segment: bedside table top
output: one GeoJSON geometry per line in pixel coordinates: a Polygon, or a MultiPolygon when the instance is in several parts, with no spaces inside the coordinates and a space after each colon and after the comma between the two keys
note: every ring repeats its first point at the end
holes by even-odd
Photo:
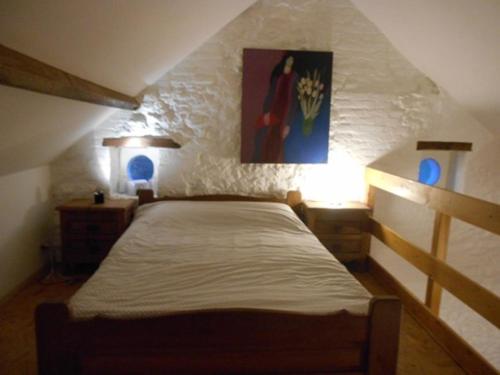
{"type": "Polygon", "coordinates": [[[321,201],[306,200],[302,203],[304,203],[306,210],[333,210],[337,209],[350,210],[372,210],[366,204],[359,202],[353,201],[338,203],[336,203],[321,201]]]}
{"type": "Polygon", "coordinates": [[[96,204],[90,199],[75,199],[55,208],[59,211],[64,211],[69,210],[74,211],[83,210],[126,210],[131,208],[137,204],[137,200],[133,199],[106,199],[104,203],[100,204],[96,204]]]}

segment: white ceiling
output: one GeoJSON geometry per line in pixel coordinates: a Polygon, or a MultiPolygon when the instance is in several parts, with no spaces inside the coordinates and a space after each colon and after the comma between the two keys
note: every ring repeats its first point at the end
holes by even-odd
{"type": "Polygon", "coordinates": [[[500,1],[494,0],[351,0],[386,36],[405,57],[424,73],[444,89],[479,121],[493,131],[500,134],[500,1]]]}
{"type": "MultiPolygon", "coordinates": [[[[42,61],[81,77],[133,96],[156,80],[254,2],[254,0],[53,0],[1,0],[0,13],[0,43],[42,61]]],[[[0,175],[46,164],[115,110],[108,108],[8,87],[0,85],[0,175]]]]}

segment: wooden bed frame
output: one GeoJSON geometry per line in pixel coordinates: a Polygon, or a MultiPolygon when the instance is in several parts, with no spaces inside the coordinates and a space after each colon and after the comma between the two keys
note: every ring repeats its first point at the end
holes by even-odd
{"type": "MultiPolygon", "coordinates": [[[[183,374],[370,374],[390,375],[396,373],[401,307],[400,301],[393,296],[373,297],[367,316],[354,315],[344,311],[332,314],[314,315],[252,309],[223,309],[171,314],[154,318],[132,319],[117,319],[97,318],[79,321],[72,319],[64,302],[42,304],[37,307],[35,320],[36,328],[39,374],[138,374],[142,373],[183,374]]],[[[222,195],[175,198],[154,198],[152,191],[139,191],[139,204],[165,200],[269,201],[285,202],[295,209],[301,206],[300,192],[289,192],[286,199],[222,195]]]]}

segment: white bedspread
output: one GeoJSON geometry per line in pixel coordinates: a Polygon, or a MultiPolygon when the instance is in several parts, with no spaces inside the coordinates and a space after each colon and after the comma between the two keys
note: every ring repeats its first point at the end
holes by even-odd
{"type": "Polygon", "coordinates": [[[116,318],[129,318],[150,317],[184,311],[220,308],[249,308],[318,314],[333,313],[343,309],[366,316],[371,296],[321,244],[286,204],[276,203],[246,202],[204,202],[172,201],[151,204],[140,207],[132,224],[112,249],[97,271],[70,300],[69,307],[74,318],[83,319],[101,316],[116,318]]]}

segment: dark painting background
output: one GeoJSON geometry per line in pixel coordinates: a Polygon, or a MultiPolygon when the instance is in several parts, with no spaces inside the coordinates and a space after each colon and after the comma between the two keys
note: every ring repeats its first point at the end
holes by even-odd
{"type": "Polygon", "coordinates": [[[333,58],[333,52],[253,49],[244,49],[243,54],[242,116],[241,149],[241,163],[281,162],[286,163],[326,163],[328,159],[328,150],[331,92],[331,82],[333,58]],[[263,138],[261,133],[267,129],[258,130],[257,123],[264,113],[266,97],[268,101],[273,89],[272,82],[276,82],[276,77],[283,72],[284,61],[288,56],[292,56],[294,62],[292,68],[295,77],[292,89],[289,120],[290,132],[283,142],[283,161],[265,161],[259,160],[258,140],[263,138]],[[314,125],[310,134],[305,135],[303,129],[304,117],[299,104],[297,85],[301,78],[306,76],[307,70],[312,74],[315,68],[321,72],[321,81],[324,85],[322,92],[324,96],[317,116],[314,121],[314,125]]]}

